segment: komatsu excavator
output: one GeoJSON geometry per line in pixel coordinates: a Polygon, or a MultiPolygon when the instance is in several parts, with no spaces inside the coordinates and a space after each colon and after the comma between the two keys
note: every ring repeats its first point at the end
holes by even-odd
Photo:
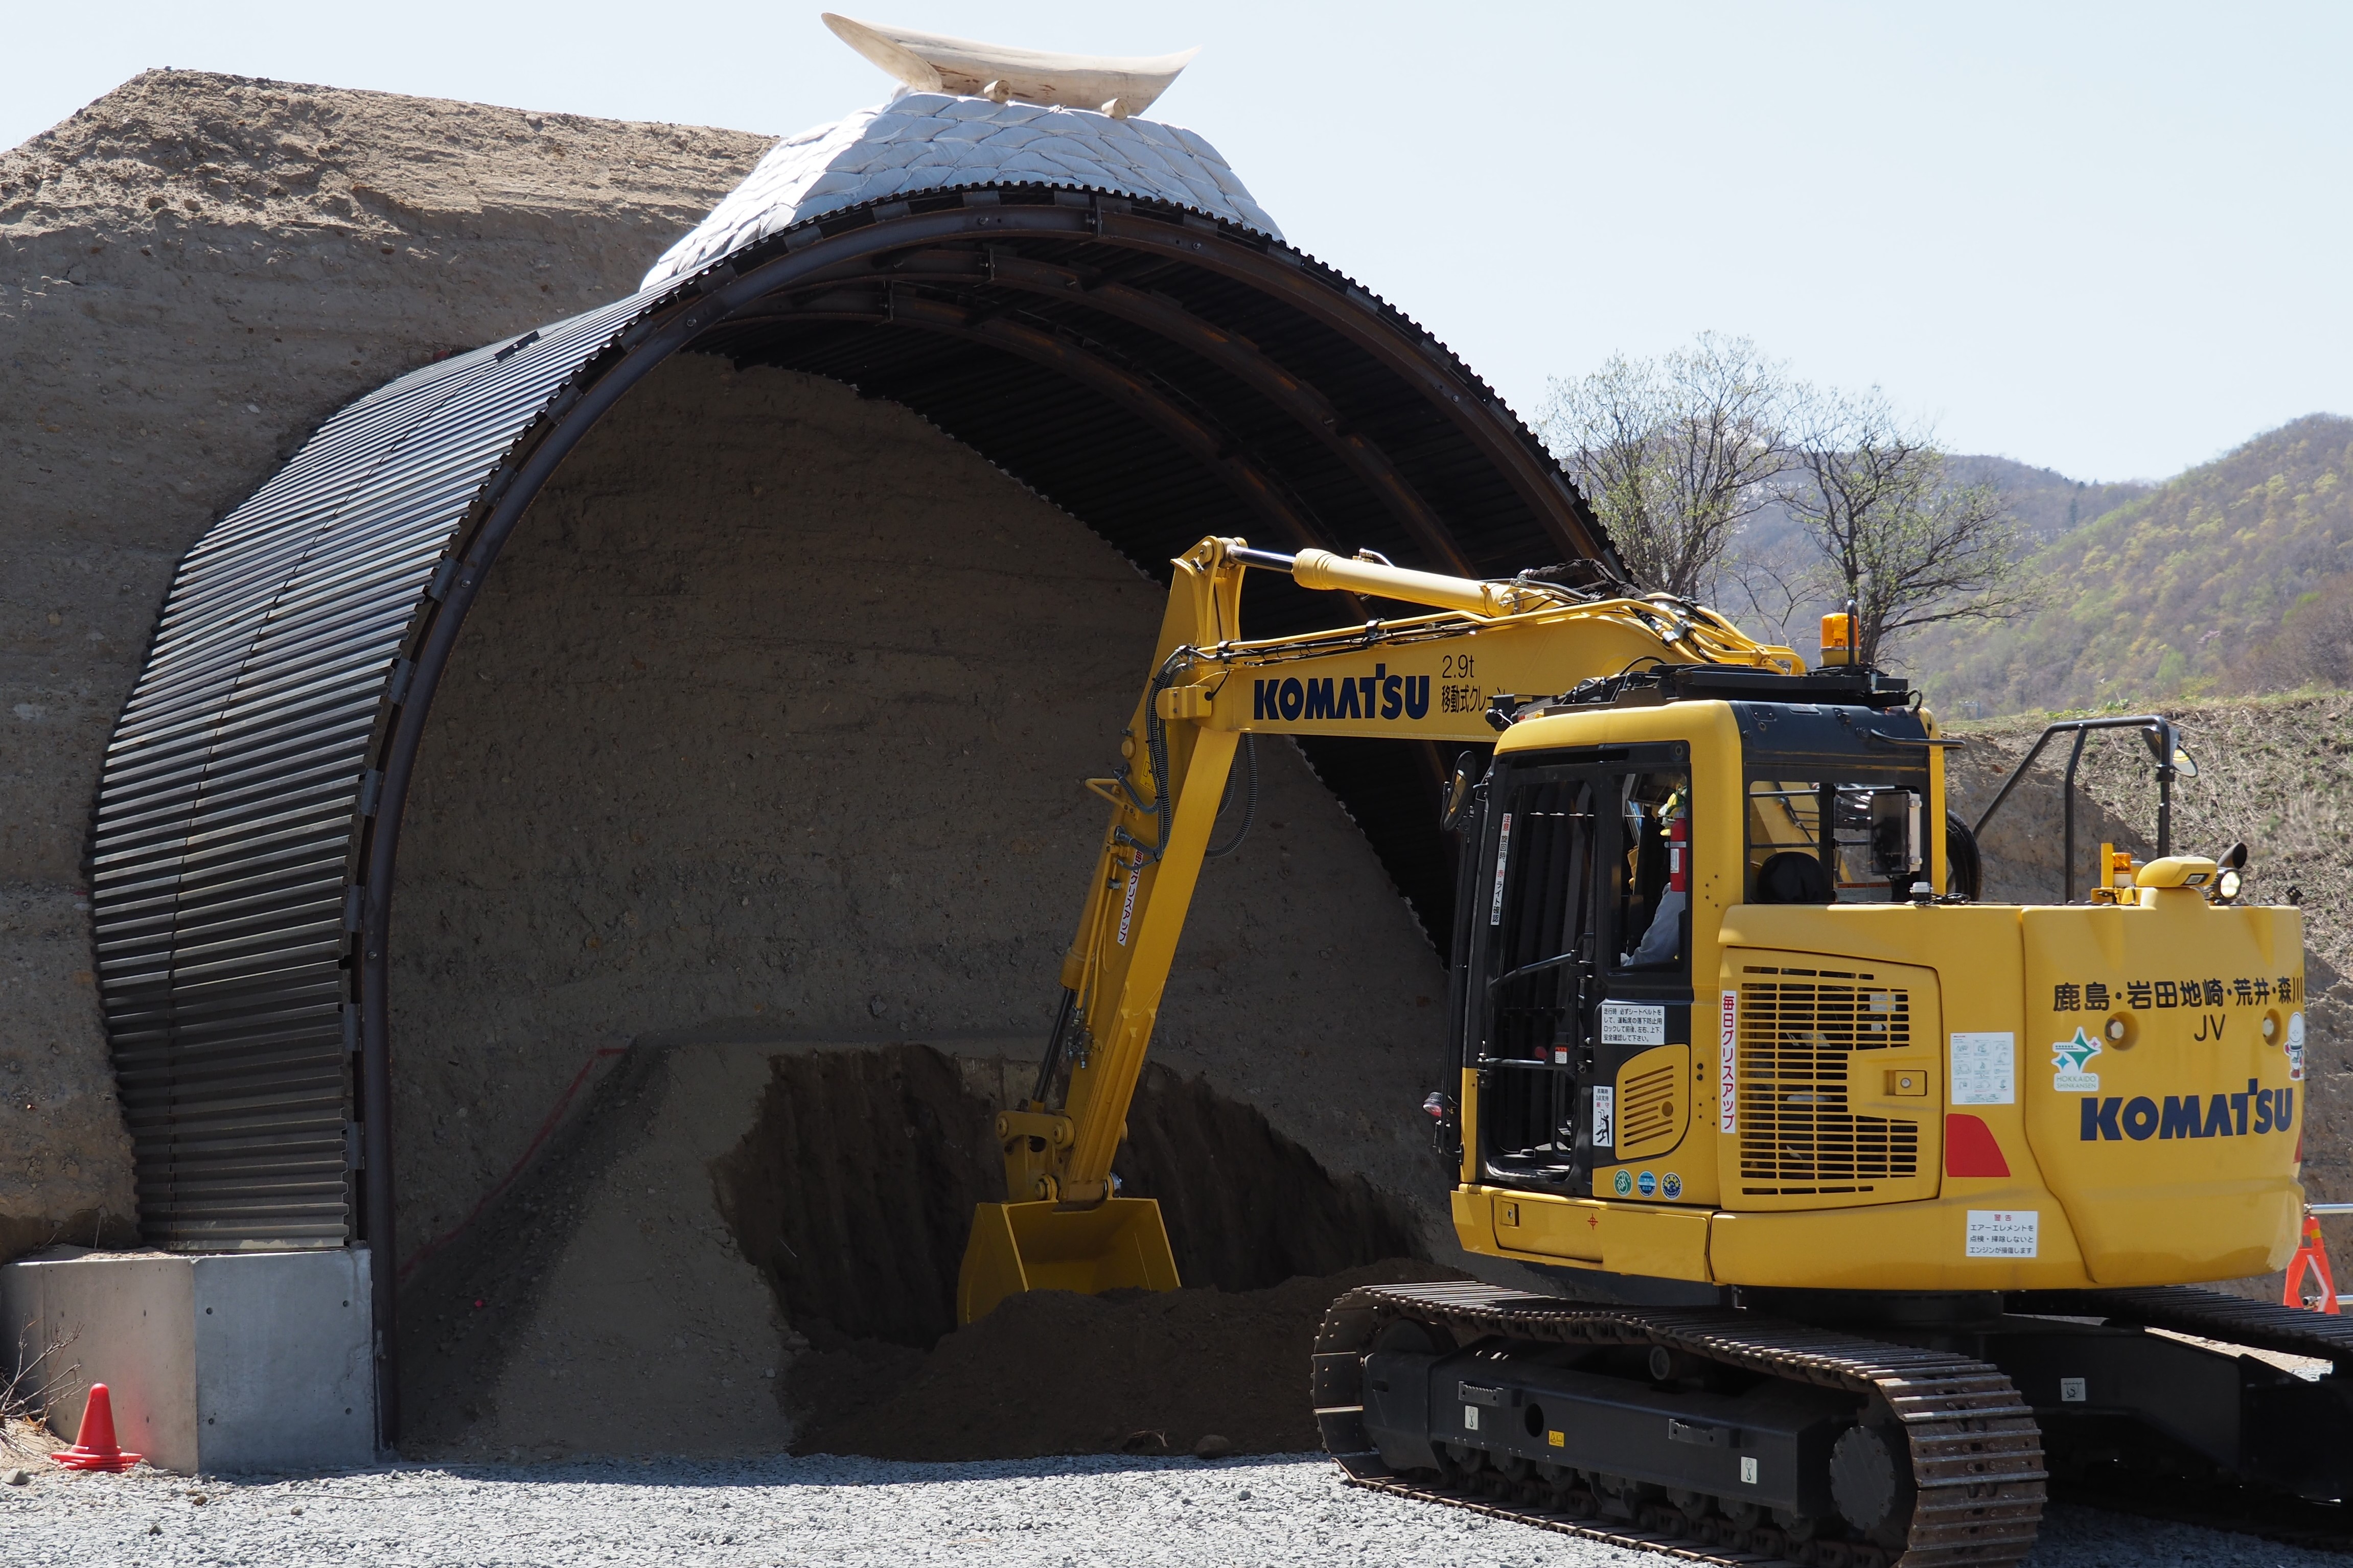
{"type": "MultiPolygon", "coordinates": [[[[1327,1447],[1357,1483],[1692,1558],[1845,1568],[2013,1563],[2028,1552],[2053,1475],[2159,1506],[2193,1496],[2335,1513],[2353,1480],[2353,1335],[2338,1319],[2189,1288],[2281,1268],[2297,1243],[2306,1078],[2300,912],[2237,902],[2243,847],[2218,859],[2159,851],[2146,865],[2105,846],[2088,900],[2039,907],[1981,901],[1973,837],[1947,811],[1944,734],[1903,680],[1852,664],[1848,618],[1830,617],[1820,662],[1754,640],[1690,600],[1521,578],[1476,582],[1313,550],[1285,556],[1211,537],[1177,560],[1155,668],[1101,794],[1111,814],[1034,1092],[997,1117],[1009,1201],[980,1206],[959,1281],[964,1321],[1022,1289],[1177,1286],[1157,1205],[1116,1194],[1112,1168],[1180,931],[1245,736],[1388,736],[1463,750],[1443,810],[1460,842],[1444,1084],[1430,1098],[1462,1248],[1527,1267],[1557,1294],[1465,1282],[1356,1289],[1332,1306],[1313,1358],[1312,1390],[1327,1447]],[[1309,635],[1244,639],[1240,587],[1252,568],[1350,597],[1351,625],[1309,635]],[[1384,600],[1427,612],[1365,619],[1384,600]]],[[[2168,724],[2145,720],[2163,791],[2185,762],[2168,724]]]]}

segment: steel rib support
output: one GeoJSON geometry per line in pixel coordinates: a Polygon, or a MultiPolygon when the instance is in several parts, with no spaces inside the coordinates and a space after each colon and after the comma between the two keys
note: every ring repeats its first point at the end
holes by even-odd
{"type": "Polygon", "coordinates": [[[1523,428],[1483,386],[1465,386],[1429,353],[1425,334],[1397,330],[1408,322],[1388,323],[1373,298],[1353,286],[1339,295],[1302,266],[1286,263],[1248,246],[1212,246],[1196,230],[1167,231],[1168,226],[1124,213],[1103,212],[1101,237],[1104,242],[1198,263],[1280,298],[1342,333],[1413,385],[1504,474],[1568,560],[1596,560],[1622,574],[1614,550],[1596,520],[1556,467],[1506,434],[1523,428]]]}
{"type": "Polygon", "coordinates": [[[955,306],[931,301],[895,288],[888,292],[881,320],[887,323],[962,339],[1008,353],[1090,386],[1163,433],[1219,475],[1230,489],[1298,547],[1333,548],[1333,541],[1281,496],[1262,465],[1239,454],[1229,442],[1137,376],[1073,343],[1045,332],[955,306]]]}
{"type": "Polygon", "coordinates": [[[1242,335],[1215,324],[1161,297],[1116,282],[1086,282],[1075,270],[1006,255],[992,247],[987,256],[987,282],[999,286],[1069,300],[1149,331],[1215,363],[1268,399],[1338,458],[1383,504],[1427,552],[1434,569],[1467,575],[1478,574],[1431,506],[1375,444],[1347,426],[1322,391],[1280,365],[1242,335]]]}
{"type": "Polygon", "coordinates": [[[1436,511],[1375,443],[1349,426],[1322,391],[1273,360],[1249,339],[1167,299],[1125,284],[1089,277],[1080,271],[990,247],[985,251],[934,249],[892,258],[891,275],[910,282],[984,285],[1018,291],[1110,317],[1146,331],[1208,362],[1247,385],[1327,448],[1392,515],[1423,551],[1431,568],[1472,576],[1478,574],[1436,511]]]}

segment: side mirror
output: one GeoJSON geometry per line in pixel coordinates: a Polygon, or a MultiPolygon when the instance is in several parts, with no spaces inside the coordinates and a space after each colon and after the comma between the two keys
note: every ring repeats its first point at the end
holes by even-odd
{"type": "Polygon", "coordinates": [[[1890,879],[1905,876],[1922,868],[1922,805],[1920,795],[1910,790],[1880,790],[1870,796],[1872,854],[1876,873],[1890,879]]]}
{"type": "Polygon", "coordinates": [[[1467,754],[1459,760],[1442,800],[1440,826],[1442,833],[1459,834],[1467,820],[1478,781],[1473,770],[1477,758],[1467,754]]]}
{"type": "MultiPolygon", "coordinates": [[[[2177,732],[2173,738],[2171,765],[2179,778],[2193,778],[2199,776],[2198,765],[2180,741],[2177,732]]],[[[2161,766],[2166,763],[2165,746],[2166,742],[2163,732],[2155,728],[2147,728],[2141,732],[2154,760],[2161,766]]]]}

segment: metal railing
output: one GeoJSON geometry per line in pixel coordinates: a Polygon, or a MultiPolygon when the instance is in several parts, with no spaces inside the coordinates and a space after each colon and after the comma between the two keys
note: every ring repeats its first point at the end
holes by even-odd
{"type": "Polygon", "coordinates": [[[2066,767],[2063,793],[2063,903],[2073,902],[2075,859],[2075,779],[2089,732],[2100,729],[2139,729],[2148,736],[2157,758],[2156,779],[2160,792],[2157,832],[2158,858],[2171,855],[2171,787],[2177,775],[2178,735],[2171,722],[2160,715],[2146,715],[2065,721],[2049,724],[2008,778],[1976,824],[1972,835],[1981,839],[1988,824],[2054,735],[2072,731],[2075,737],[2066,767]]]}

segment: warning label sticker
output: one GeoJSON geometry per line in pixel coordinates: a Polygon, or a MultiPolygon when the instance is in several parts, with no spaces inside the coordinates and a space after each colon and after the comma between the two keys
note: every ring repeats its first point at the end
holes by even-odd
{"type": "Polygon", "coordinates": [[[1665,1009],[1664,1005],[1605,1001],[1599,1005],[1600,1041],[1606,1045],[1658,1045],[1665,1043],[1665,1009]]]}
{"type": "Polygon", "coordinates": [[[1512,814],[1504,813],[1501,818],[1498,834],[1490,921],[1491,926],[1500,926],[1504,900],[1510,840],[1513,823],[1512,814]]]}
{"type": "Polygon", "coordinates": [[[2015,1039],[2010,1032],[1954,1032],[1950,1037],[1951,1103],[1957,1105],[2008,1105],[2015,1102],[2015,1039]]]}
{"type": "Polygon", "coordinates": [[[2038,1256],[2039,1234],[2039,1211],[1990,1211],[1970,1210],[1967,1214],[1966,1256],[1971,1258],[2032,1258],[2038,1256]]]}

